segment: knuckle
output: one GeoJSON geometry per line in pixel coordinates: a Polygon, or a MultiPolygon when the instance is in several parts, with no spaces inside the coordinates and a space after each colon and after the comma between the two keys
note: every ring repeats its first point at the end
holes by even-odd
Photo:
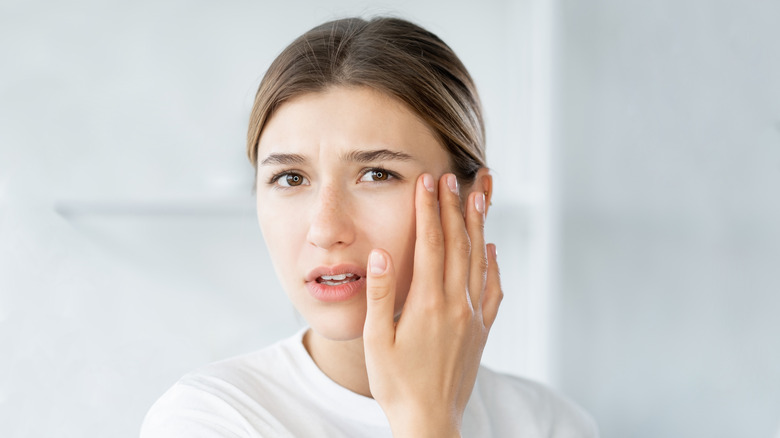
{"type": "Polygon", "coordinates": [[[471,226],[475,227],[475,230],[471,232],[473,233],[479,233],[479,235],[484,236],[485,232],[485,223],[484,218],[480,215],[478,215],[477,223],[471,226]]]}
{"type": "Polygon", "coordinates": [[[424,241],[429,245],[435,247],[439,247],[443,245],[444,241],[443,234],[437,230],[429,230],[424,232],[424,241]]]}
{"type": "Polygon", "coordinates": [[[381,301],[387,298],[390,294],[390,288],[383,285],[374,285],[367,288],[367,296],[369,300],[376,301],[381,301]]]}
{"type": "Polygon", "coordinates": [[[459,253],[467,255],[471,253],[471,242],[467,235],[464,234],[463,236],[456,238],[454,243],[454,247],[459,253]]]}
{"type": "Polygon", "coordinates": [[[429,316],[434,317],[440,313],[441,309],[441,301],[432,296],[420,302],[420,308],[425,314],[429,316]]]}
{"type": "Polygon", "coordinates": [[[465,324],[470,322],[473,318],[473,312],[469,303],[465,300],[459,300],[456,305],[451,306],[450,313],[450,317],[456,321],[461,324],[465,324]]]}
{"type": "Polygon", "coordinates": [[[489,299],[490,301],[490,306],[497,310],[498,308],[501,304],[504,298],[504,294],[502,290],[498,288],[498,290],[491,292],[491,295],[489,299]]]}
{"type": "Polygon", "coordinates": [[[461,200],[459,196],[454,194],[450,192],[447,200],[446,203],[452,207],[450,208],[457,209],[460,213],[461,209],[461,200]]]}

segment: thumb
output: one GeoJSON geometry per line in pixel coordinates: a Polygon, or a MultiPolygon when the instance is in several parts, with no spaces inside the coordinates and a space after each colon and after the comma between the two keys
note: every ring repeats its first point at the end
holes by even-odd
{"type": "Polygon", "coordinates": [[[366,284],[366,298],[367,302],[366,315],[363,336],[366,342],[377,344],[389,344],[393,342],[395,329],[394,324],[395,292],[395,273],[391,258],[385,250],[375,249],[369,255],[366,284]]]}

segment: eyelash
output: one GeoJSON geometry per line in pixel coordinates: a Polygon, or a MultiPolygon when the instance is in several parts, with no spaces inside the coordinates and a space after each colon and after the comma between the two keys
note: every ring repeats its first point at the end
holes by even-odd
{"type": "Polygon", "coordinates": [[[374,181],[369,181],[372,182],[381,183],[386,182],[392,180],[402,180],[402,178],[396,173],[387,169],[379,167],[375,167],[369,168],[363,170],[359,179],[360,181],[365,176],[373,172],[382,172],[388,177],[384,180],[374,181]]]}
{"type": "Polygon", "coordinates": [[[288,189],[293,188],[298,186],[281,186],[276,183],[283,178],[288,176],[297,175],[301,177],[304,181],[306,178],[302,174],[296,171],[287,170],[282,172],[281,172],[274,175],[268,180],[268,184],[276,187],[274,188],[284,189],[288,189]]]}
{"type": "MultiPolygon", "coordinates": [[[[358,181],[362,180],[367,175],[373,172],[380,172],[385,174],[387,178],[383,180],[373,181],[365,181],[368,182],[382,183],[393,180],[402,180],[401,176],[395,172],[379,167],[373,167],[371,168],[363,169],[360,174],[358,181]]],[[[279,173],[275,174],[268,180],[268,184],[280,189],[290,189],[298,186],[281,186],[276,183],[283,178],[293,175],[299,175],[303,180],[307,180],[302,174],[296,171],[286,170],[279,173]]],[[[303,181],[302,183],[298,185],[303,185],[303,181]]]]}

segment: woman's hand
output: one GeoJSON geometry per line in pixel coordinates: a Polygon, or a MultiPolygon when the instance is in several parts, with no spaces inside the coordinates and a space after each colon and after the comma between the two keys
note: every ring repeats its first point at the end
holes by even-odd
{"type": "Polygon", "coordinates": [[[432,175],[425,174],[418,179],[416,190],[416,241],[412,283],[401,315],[397,322],[393,321],[396,283],[393,262],[386,251],[374,249],[369,257],[367,283],[367,314],[364,329],[364,343],[367,369],[371,393],[388,417],[394,436],[459,436],[463,413],[472,391],[484,346],[502,298],[494,245],[485,245],[484,238],[485,198],[482,192],[470,192],[465,208],[461,210],[456,180],[453,174],[445,174],[438,183],[438,196],[432,175]]]}

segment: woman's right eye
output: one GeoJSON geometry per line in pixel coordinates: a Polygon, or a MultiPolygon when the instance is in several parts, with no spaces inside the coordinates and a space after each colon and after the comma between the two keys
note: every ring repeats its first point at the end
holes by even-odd
{"type": "Polygon", "coordinates": [[[308,185],[308,180],[300,174],[292,172],[287,172],[278,174],[272,178],[272,183],[279,187],[286,188],[295,187],[303,185],[308,185]]]}

